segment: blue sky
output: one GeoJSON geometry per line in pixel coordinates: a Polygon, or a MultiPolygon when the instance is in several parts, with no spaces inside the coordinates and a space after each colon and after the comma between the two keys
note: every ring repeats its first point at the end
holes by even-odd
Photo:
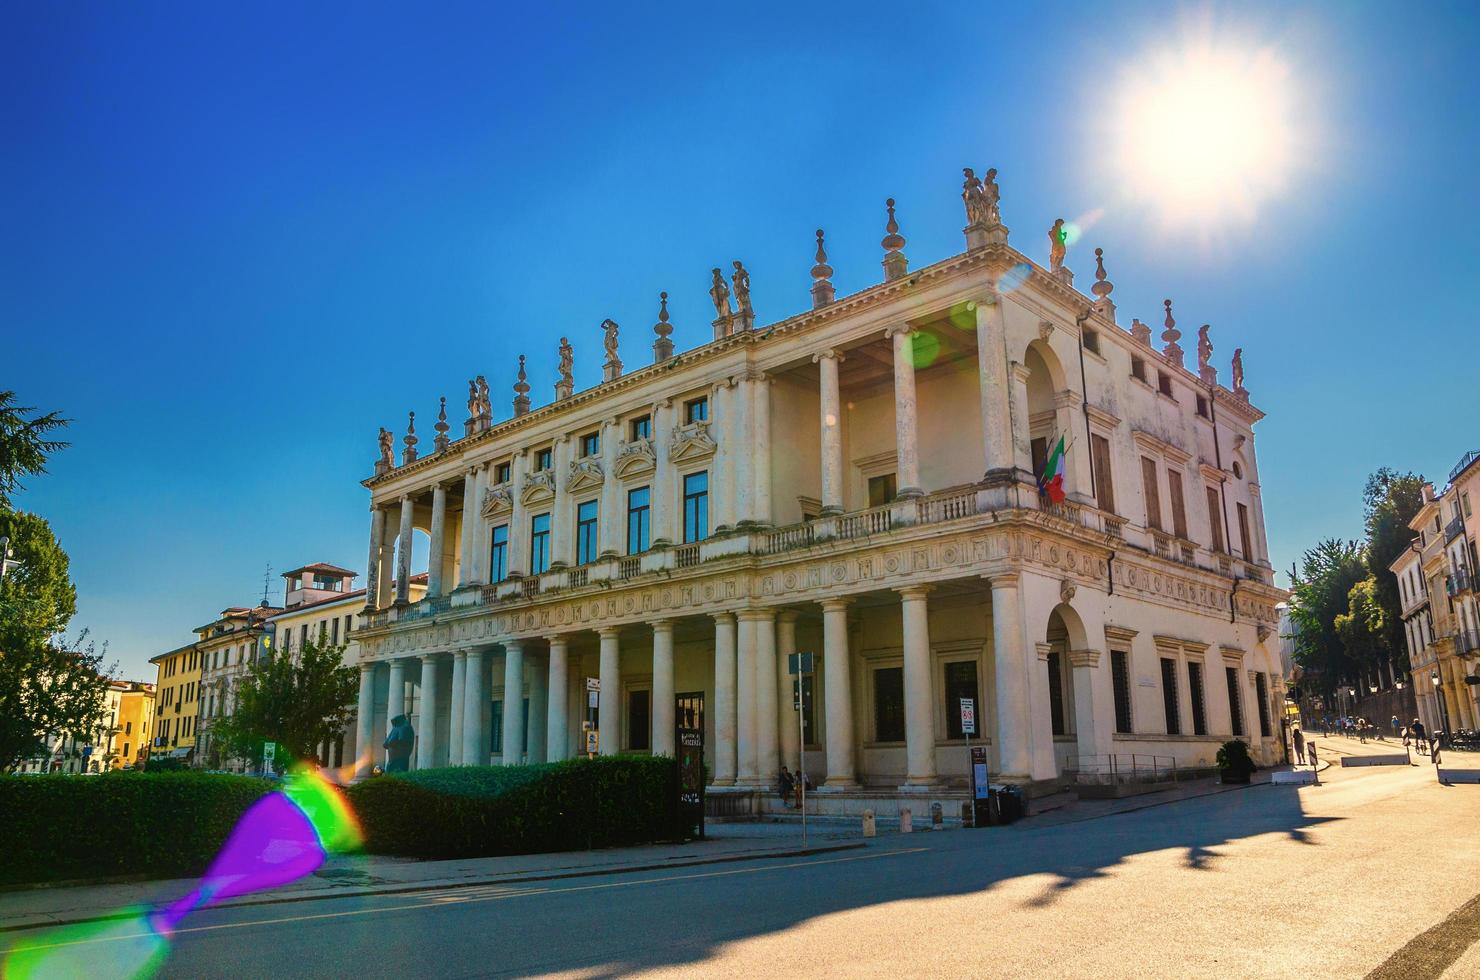
{"type": "Polygon", "coordinates": [[[1474,5],[1025,4],[962,16],[960,5],[806,5],[537,10],[482,4],[72,4],[9,5],[0,32],[0,387],[73,418],[71,447],[18,500],[51,520],[70,556],[81,599],[75,624],[109,641],[126,674],[153,679],[146,658],[182,643],[221,608],[260,597],[263,571],[322,559],[362,570],[367,530],[365,490],[378,425],[400,430],[414,408],[426,441],[441,393],[458,420],[467,377],[484,372],[505,412],[517,354],[527,351],[537,404],[549,399],[560,335],[576,344],[578,386],[598,381],[601,319],[622,323],[630,362],[644,359],[659,289],[669,291],[679,348],[699,345],[709,329],[708,268],[745,259],[763,322],[805,308],[814,228],[826,227],[840,294],[878,280],[884,197],[897,197],[909,257],[919,266],[961,250],[960,166],[997,167],[1013,242],[1040,260],[1053,217],[1102,213],[1068,261],[1087,285],[1094,245],[1105,247],[1121,318],[1159,323],[1160,298],[1173,297],[1185,331],[1210,321],[1220,366],[1242,345],[1253,399],[1269,414],[1257,436],[1273,561],[1282,570],[1319,536],[1359,534],[1362,480],[1382,463],[1441,477],[1479,438],[1468,432],[1480,339],[1475,329],[1480,81],[1471,66],[1480,35],[1474,5]],[[1288,65],[1297,95],[1301,158],[1252,222],[1166,228],[1123,194],[1103,141],[1119,125],[1109,91],[1198,25],[1219,40],[1268,47],[1288,65]]]}

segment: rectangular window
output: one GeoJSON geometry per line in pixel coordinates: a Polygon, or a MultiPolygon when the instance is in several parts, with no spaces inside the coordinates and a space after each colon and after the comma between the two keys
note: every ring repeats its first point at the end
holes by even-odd
{"type": "Polygon", "coordinates": [[[627,538],[627,553],[632,556],[649,550],[650,545],[650,490],[647,486],[630,490],[628,494],[627,538]]]}
{"type": "Polygon", "coordinates": [[[1259,724],[1261,736],[1267,738],[1271,736],[1271,718],[1266,675],[1262,672],[1255,675],[1255,681],[1259,724]]]}
{"type": "Polygon", "coordinates": [[[331,629],[331,643],[337,646],[339,639],[339,620],[336,616],[330,623],[331,629]]]}
{"type": "Polygon", "coordinates": [[[535,456],[535,472],[541,472],[546,471],[552,468],[553,464],[553,450],[550,448],[544,448],[536,451],[535,456]]]}
{"type": "Polygon", "coordinates": [[[1243,558],[1249,562],[1255,561],[1252,546],[1248,510],[1247,506],[1241,502],[1236,504],[1236,510],[1243,558]]]}
{"type": "Polygon", "coordinates": [[[1066,735],[1064,695],[1062,670],[1063,668],[1061,651],[1054,650],[1050,652],[1047,664],[1049,686],[1051,729],[1053,736],[1066,735]]]}
{"type": "Polygon", "coordinates": [[[1131,698],[1128,664],[1128,653],[1121,651],[1111,651],[1112,678],[1115,712],[1115,731],[1119,733],[1130,733],[1132,729],[1131,698]]]}
{"type": "Polygon", "coordinates": [[[132,734],[132,721],[126,721],[125,725],[124,734],[128,735],[132,734]]]}
{"type": "Polygon", "coordinates": [[[1146,527],[1161,530],[1163,526],[1162,522],[1156,462],[1148,457],[1142,456],[1141,461],[1146,512],[1146,527]]]}
{"type": "Polygon", "coordinates": [[[1240,736],[1245,735],[1238,678],[1238,669],[1234,667],[1226,667],[1225,672],[1229,703],[1230,715],[1233,735],[1240,736]]]}
{"type": "Polygon", "coordinates": [[[1046,437],[1031,438],[1030,445],[1031,460],[1034,475],[1041,478],[1044,473],[1047,463],[1047,454],[1048,450],[1046,437]]]}
{"type": "Polygon", "coordinates": [[[353,614],[347,614],[344,618],[344,635],[347,641],[352,628],[353,614]]]}
{"type": "Polygon", "coordinates": [[[1205,418],[1209,418],[1209,403],[1207,398],[1202,395],[1196,395],[1196,412],[1198,416],[1205,418]]]}
{"type": "Polygon", "coordinates": [[[1206,494],[1207,504],[1211,530],[1212,548],[1214,552],[1221,553],[1225,552],[1218,490],[1213,487],[1206,487],[1206,494]]]}
{"type": "Polygon", "coordinates": [[[872,508],[886,505],[896,497],[896,477],[894,473],[889,473],[868,478],[868,506],[872,508]]]}
{"type": "Polygon", "coordinates": [[[1160,394],[1169,397],[1174,397],[1169,376],[1163,372],[1158,372],[1158,390],[1160,394]]]}
{"type": "Polygon", "coordinates": [[[683,482],[684,528],[684,542],[694,542],[704,540],[708,535],[708,477],[707,470],[685,476],[683,482]]]}
{"type": "Polygon", "coordinates": [[[592,457],[598,455],[600,451],[600,438],[599,433],[594,432],[580,436],[579,451],[581,457],[592,457]]]}
{"type": "Polygon", "coordinates": [[[1146,364],[1144,359],[1134,355],[1131,359],[1131,373],[1133,377],[1143,382],[1147,382],[1146,364]]]}
{"type": "Polygon", "coordinates": [[[550,559],[550,516],[548,512],[531,517],[530,558],[530,574],[540,574],[548,570],[550,559]]]}
{"type": "Polygon", "coordinates": [[[507,577],[508,569],[508,525],[499,525],[492,528],[490,537],[491,543],[490,548],[489,583],[496,583],[502,581],[507,577]]]}
{"type": "Polygon", "coordinates": [[[645,415],[632,420],[630,424],[630,437],[631,441],[645,440],[651,438],[651,416],[645,415]]]}
{"type": "Polygon", "coordinates": [[[1161,658],[1162,689],[1163,693],[1167,735],[1181,735],[1181,727],[1177,688],[1176,660],[1169,658],[1161,658]]]}
{"type": "Polygon", "coordinates": [[[1193,735],[1208,735],[1206,720],[1203,675],[1202,663],[1188,661],[1187,665],[1191,702],[1191,707],[1193,727],[1193,735]]]}
{"type": "Polygon", "coordinates": [[[1113,479],[1110,458],[1110,450],[1108,438],[1097,434],[1092,434],[1091,439],[1092,464],[1095,472],[1095,483],[1097,503],[1100,509],[1112,513],[1116,513],[1113,489],[1113,479]]]}
{"type": "Polygon", "coordinates": [[[1188,540],[1188,534],[1182,476],[1180,472],[1172,468],[1168,468],[1169,495],[1172,513],[1174,535],[1184,540],[1188,540]]]}
{"type": "Polygon", "coordinates": [[[645,690],[629,690],[627,700],[628,749],[632,751],[646,751],[651,749],[651,691],[645,690]]]}
{"type": "Polygon", "coordinates": [[[506,461],[495,464],[494,471],[494,485],[507,484],[511,480],[512,464],[506,461]]]}
{"type": "Polygon", "coordinates": [[[876,742],[902,742],[905,738],[903,677],[902,667],[879,668],[873,671],[874,685],[874,734],[876,742]]]}
{"type": "Polygon", "coordinates": [[[701,397],[684,402],[684,420],[686,424],[708,420],[708,402],[707,397],[701,397]]]}
{"type": "MultiPolygon", "coordinates": [[[[961,726],[960,703],[961,698],[971,698],[976,707],[978,720],[982,717],[978,686],[977,662],[973,660],[944,663],[945,716],[947,723],[947,738],[953,740],[965,738],[961,726]]],[[[980,738],[982,734],[982,728],[979,720],[974,737],[980,738]]]]}
{"type": "Polygon", "coordinates": [[[1096,331],[1085,328],[1082,333],[1084,347],[1088,350],[1096,354],[1100,353],[1099,335],[1096,331]]]}
{"type": "Polygon", "coordinates": [[[595,499],[578,503],[576,517],[577,521],[576,538],[577,545],[576,564],[583,565],[596,560],[598,552],[598,520],[599,502],[595,499]]]}

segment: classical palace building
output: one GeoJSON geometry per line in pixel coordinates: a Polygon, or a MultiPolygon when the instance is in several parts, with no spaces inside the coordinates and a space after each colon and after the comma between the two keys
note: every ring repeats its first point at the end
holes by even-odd
{"type": "Polygon", "coordinates": [[[521,359],[511,418],[494,423],[485,381],[471,381],[461,438],[450,438],[444,399],[430,454],[409,430],[398,465],[385,429],[370,489],[371,526],[357,745],[379,744],[387,717],[407,713],[419,734],[414,766],[548,760],[586,751],[583,722],[594,722],[601,752],[674,753],[676,719],[701,723],[714,792],[740,794],[774,786],[781,765],[795,769],[800,751],[825,807],[881,796],[959,793],[969,771],[960,700],[970,698],[993,778],[1046,789],[1138,759],[1205,767],[1222,741],[1243,736],[1262,762],[1277,757],[1282,688],[1276,606],[1286,595],[1272,585],[1252,428],[1263,416],[1249,401],[1236,352],[1231,388],[1218,384],[1207,327],[1198,333],[1197,370],[1188,370],[1169,299],[1158,347],[1141,321],[1119,327],[1099,249],[1090,296],[1074,288],[1057,222],[1047,269],[1012,248],[998,210],[995,170],[983,182],[967,170],[965,252],[911,270],[891,199],[882,247],[883,282],[838,298],[818,231],[809,310],[767,324],[757,319],[746,269],[713,273],[714,340],[675,354],[664,293],[648,364],[625,370],[616,323],[606,321],[603,383],[575,392],[569,345],[562,341],[554,401],[532,409],[521,359]],[[800,734],[787,663],[791,652],[814,652],[804,732],[800,734]],[[411,601],[411,544],[417,532],[428,535],[431,557],[425,596],[411,601]],[[1039,489],[1062,444],[1062,496],[1039,489]],[[599,707],[588,708],[588,678],[599,682],[599,707]]]}

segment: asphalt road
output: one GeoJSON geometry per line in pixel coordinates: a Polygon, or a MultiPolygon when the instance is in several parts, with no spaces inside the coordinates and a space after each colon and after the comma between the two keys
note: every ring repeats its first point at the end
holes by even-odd
{"type": "MultiPolygon", "coordinates": [[[[459,977],[550,974],[585,977],[672,972],[754,976],[771,973],[863,976],[1226,977],[1464,977],[1480,975],[1480,785],[1441,787],[1427,767],[1328,770],[1320,787],[1258,786],[1095,820],[893,837],[867,848],[819,856],[414,894],[292,903],[199,913],[185,921],[161,973],[170,977],[459,977]]],[[[112,938],[57,948],[57,967],[105,978],[126,962],[138,940],[112,938]]],[[[1386,751],[1317,738],[1323,750],[1386,751]]]]}

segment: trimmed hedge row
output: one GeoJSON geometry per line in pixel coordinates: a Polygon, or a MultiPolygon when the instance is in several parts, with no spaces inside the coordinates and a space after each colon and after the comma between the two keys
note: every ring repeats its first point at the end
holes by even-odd
{"type": "Polygon", "coordinates": [[[0,884],[33,883],[143,874],[153,877],[197,876],[207,868],[241,815],[272,787],[261,779],[193,772],[118,772],[86,777],[73,775],[0,776],[0,884]]]}
{"type": "Polygon", "coordinates": [[[459,767],[416,771],[368,780],[350,788],[349,797],[365,831],[367,852],[429,858],[472,857],[606,847],[677,839],[685,835],[677,810],[677,762],[663,757],[615,756],[512,767],[459,767]]]}

